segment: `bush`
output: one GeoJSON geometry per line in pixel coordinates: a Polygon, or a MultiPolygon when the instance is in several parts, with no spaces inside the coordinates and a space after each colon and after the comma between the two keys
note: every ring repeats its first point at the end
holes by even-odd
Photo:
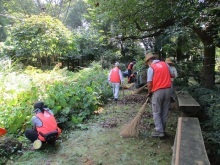
{"type": "Polygon", "coordinates": [[[220,103],[219,105],[220,99],[219,95],[216,91],[204,88],[202,88],[199,86],[190,86],[189,89],[190,94],[195,98],[202,107],[205,116],[202,121],[200,119],[201,127],[208,154],[209,155],[214,155],[218,158],[220,154],[220,149],[219,151],[220,145],[220,131],[219,133],[220,127],[220,103]]]}
{"type": "Polygon", "coordinates": [[[30,127],[30,119],[32,116],[33,103],[38,100],[44,101],[46,105],[53,110],[56,117],[59,123],[64,126],[65,125],[70,126],[83,121],[93,114],[93,112],[105,103],[107,98],[111,95],[111,88],[108,88],[107,75],[108,71],[101,69],[101,66],[96,64],[88,68],[83,69],[76,73],[70,72],[65,69],[59,70],[46,71],[44,72],[29,66],[23,73],[19,72],[15,72],[4,74],[2,71],[0,78],[1,88],[0,109],[0,126],[6,127],[9,133],[21,133],[28,127],[30,127]]]}

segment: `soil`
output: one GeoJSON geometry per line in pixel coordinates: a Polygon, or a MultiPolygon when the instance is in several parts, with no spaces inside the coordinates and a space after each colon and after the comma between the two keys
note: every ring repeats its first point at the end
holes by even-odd
{"type": "Polygon", "coordinates": [[[146,99],[145,94],[133,95],[131,94],[132,90],[125,90],[125,96],[119,96],[121,97],[117,103],[111,100],[110,99],[108,104],[101,108],[99,110],[94,117],[87,122],[81,125],[81,129],[75,130],[64,131],[60,139],[53,146],[49,145],[44,145],[41,149],[33,151],[30,144],[24,148],[21,155],[17,156],[17,158],[8,161],[6,165],[86,165],[170,165],[172,158],[172,148],[174,141],[179,113],[175,107],[175,103],[172,104],[167,123],[167,134],[166,138],[152,138],[149,134],[153,131],[154,125],[150,108],[149,106],[146,111],[141,120],[140,134],[139,138],[123,138],[119,135],[123,126],[128,123],[134,118],[146,99]]]}

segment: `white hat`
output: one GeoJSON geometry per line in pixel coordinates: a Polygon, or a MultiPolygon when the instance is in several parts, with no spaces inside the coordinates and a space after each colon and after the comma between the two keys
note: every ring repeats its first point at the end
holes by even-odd
{"type": "Polygon", "coordinates": [[[116,61],[115,66],[119,66],[119,62],[117,62],[116,61]]]}
{"type": "Polygon", "coordinates": [[[166,58],[165,62],[169,64],[173,64],[172,59],[170,58],[166,58]]]}

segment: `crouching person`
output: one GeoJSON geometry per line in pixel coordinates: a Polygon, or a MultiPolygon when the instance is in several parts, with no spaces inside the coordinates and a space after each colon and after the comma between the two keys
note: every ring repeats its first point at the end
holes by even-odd
{"type": "Polygon", "coordinates": [[[34,111],[32,111],[36,114],[31,118],[31,122],[33,126],[33,129],[29,129],[25,131],[25,135],[33,144],[33,148],[31,149],[38,149],[41,147],[42,143],[55,144],[55,142],[59,136],[61,132],[61,130],[57,125],[57,123],[52,111],[44,105],[44,102],[39,101],[34,104],[34,111]]]}

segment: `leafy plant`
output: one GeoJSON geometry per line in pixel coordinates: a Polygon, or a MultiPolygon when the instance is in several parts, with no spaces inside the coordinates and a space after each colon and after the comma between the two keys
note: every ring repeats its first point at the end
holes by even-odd
{"type": "Polygon", "coordinates": [[[32,116],[33,103],[38,100],[42,100],[55,114],[60,125],[65,126],[66,123],[72,122],[77,124],[82,122],[91,116],[98,107],[103,105],[107,97],[111,95],[111,89],[107,85],[107,70],[103,70],[100,65],[94,63],[90,68],[86,68],[75,73],[70,72],[65,69],[48,71],[42,72],[44,71],[29,66],[24,72],[7,72],[7,74],[1,71],[0,81],[1,87],[0,89],[1,93],[0,104],[2,105],[0,108],[0,126],[6,127],[9,133],[22,133],[26,128],[30,127],[30,119],[32,116]]]}
{"type": "Polygon", "coordinates": [[[219,157],[220,135],[219,131],[220,127],[220,106],[219,101],[220,103],[219,94],[215,91],[209,89],[203,88],[199,86],[191,86],[190,88],[189,86],[189,91],[202,107],[203,112],[204,116],[200,119],[202,131],[204,136],[204,140],[206,144],[207,151],[209,155],[216,155],[216,158],[219,157]]]}
{"type": "Polygon", "coordinates": [[[16,23],[11,27],[9,28],[8,35],[7,39],[5,43],[6,46],[10,46],[11,49],[4,49],[4,54],[16,58],[14,59],[19,59],[26,65],[31,63],[39,66],[40,65],[45,64],[50,66],[54,59],[58,58],[62,54],[68,54],[75,49],[72,37],[73,37],[71,32],[57,19],[53,18],[50,16],[43,14],[39,15],[33,15],[25,19],[21,22],[16,23]]]}

